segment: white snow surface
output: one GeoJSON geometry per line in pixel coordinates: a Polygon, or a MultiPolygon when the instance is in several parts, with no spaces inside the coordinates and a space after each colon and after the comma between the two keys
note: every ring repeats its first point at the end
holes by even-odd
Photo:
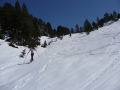
{"type": "MultiPolygon", "coordinates": [[[[28,63],[30,59],[30,52],[29,55],[25,54],[25,58],[20,58],[19,56],[25,48],[26,52],[26,53],[30,50],[26,47],[22,47],[18,46],[18,48],[13,48],[8,46],[8,42],[3,41],[5,40],[0,40],[0,90],[120,90],[120,20],[118,20],[118,21],[108,26],[103,27],[98,30],[91,32],[90,35],[82,34],[72,34],[72,38],[68,35],[64,36],[62,40],[56,39],[49,45],[45,48],[40,47],[40,46],[36,48],[37,50],[34,55],[34,60],[32,63],[28,64],[28,63]]],[[[43,42],[46,38],[47,41],[51,41],[53,39],[42,37],[40,38],[43,42]]]]}

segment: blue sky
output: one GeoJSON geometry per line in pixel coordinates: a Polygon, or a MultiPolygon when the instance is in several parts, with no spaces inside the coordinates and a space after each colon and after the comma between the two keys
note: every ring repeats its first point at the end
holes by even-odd
{"type": "MultiPolygon", "coordinates": [[[[48,22],[50,22],[53,29],[56,28],[57,30],[57,26],[60,25],[70,28],[75,28],[75,25],[78,24],[79,26],[83,26],[84,24],[85,19],[88,19],[90,22],[95,21],[97,17],[101,18],[103,17],[105,12],[112,13],[115,11],[118,13],[120,13],[120,0],[18,0],[21,6],[22,6],[23,3],[25,3],[30,14],[31,14],[36,17],[41,19],[47,23],[48,22]]],[[[5,2],[11,3],[14,7],[16,0],[0,0],[0,6],[3,6],[5,2]]]]}

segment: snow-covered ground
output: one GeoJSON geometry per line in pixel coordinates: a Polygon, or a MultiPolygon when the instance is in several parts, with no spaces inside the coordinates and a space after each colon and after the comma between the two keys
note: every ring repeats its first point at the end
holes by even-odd
{"type": "MultiPolygon", "coordinates": [[[[30,53],[25,55],[25,58],[20,58],[19,56],[24,49],[25,49],[27,54],[29,49],[25,47],[13,48],[8,46],[7,42],[0,40],[0,90],[120,90],[120,20],[108,26],[106,26],[95,31],[90,33],[90,35],[82,34],[73,34],[71,38],[69,35],[65,36],[64,36],[63,40],[55,39],[53,41],[47,48],[43,48],[39,46],[36,51],[34,57],[34,61],[30,64],[28,64],[28,63],[30,59],[30,53]],[[26,62],[23,64],[24,60],[26,62]]],[[[41,38],[42,43],[44,42],[45,38],[45,36],[41,38]]],[[[52,40],[46,37],[48,42],[52,40]]]]}

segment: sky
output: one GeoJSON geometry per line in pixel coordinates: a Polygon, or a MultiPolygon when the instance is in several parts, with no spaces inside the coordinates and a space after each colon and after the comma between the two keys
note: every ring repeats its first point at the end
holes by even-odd
{"type": "MultiPolygon", "coordinates": [[[[71,29],[72,28],[74,29],[76,25],[77,24],[82,27],[84,24],[85,19],[88,19],[92,24],[92,21],[96,21],[96,18],[102,18],[106,12],[111,13],[113,13],[113,11],[117,11],[115,12],[120,13],[120,0],[18,0],[21,6],[22,6],[23,3],[25,3],[29,12],[29,14],[31,14],[36,17],[42,19],[45,23],[50,22],[51,25],[53,29],[57,29],[57,28],[59,25],[67,27],[71,29]]],[[[14,7],[16,0],[0,0],[0,6],[3,6],[5,2],[11,3],[14,7]]]]}

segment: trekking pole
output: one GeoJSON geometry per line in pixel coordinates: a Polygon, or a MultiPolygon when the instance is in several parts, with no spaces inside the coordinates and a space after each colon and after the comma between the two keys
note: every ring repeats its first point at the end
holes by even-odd
{"type": "Polygon", "coordinates": [[[36,49],[36,51],[40,59],[40,57],[38,53],[36,49]]]}
{"type": "MultiPolygon", "coordinates": [[[[27,56],[26,56],[24,61],[23,64],[25,63],[27,56]]],[[[28,54],[27,53],[27,55],[28,55],[28,54]]]]}

